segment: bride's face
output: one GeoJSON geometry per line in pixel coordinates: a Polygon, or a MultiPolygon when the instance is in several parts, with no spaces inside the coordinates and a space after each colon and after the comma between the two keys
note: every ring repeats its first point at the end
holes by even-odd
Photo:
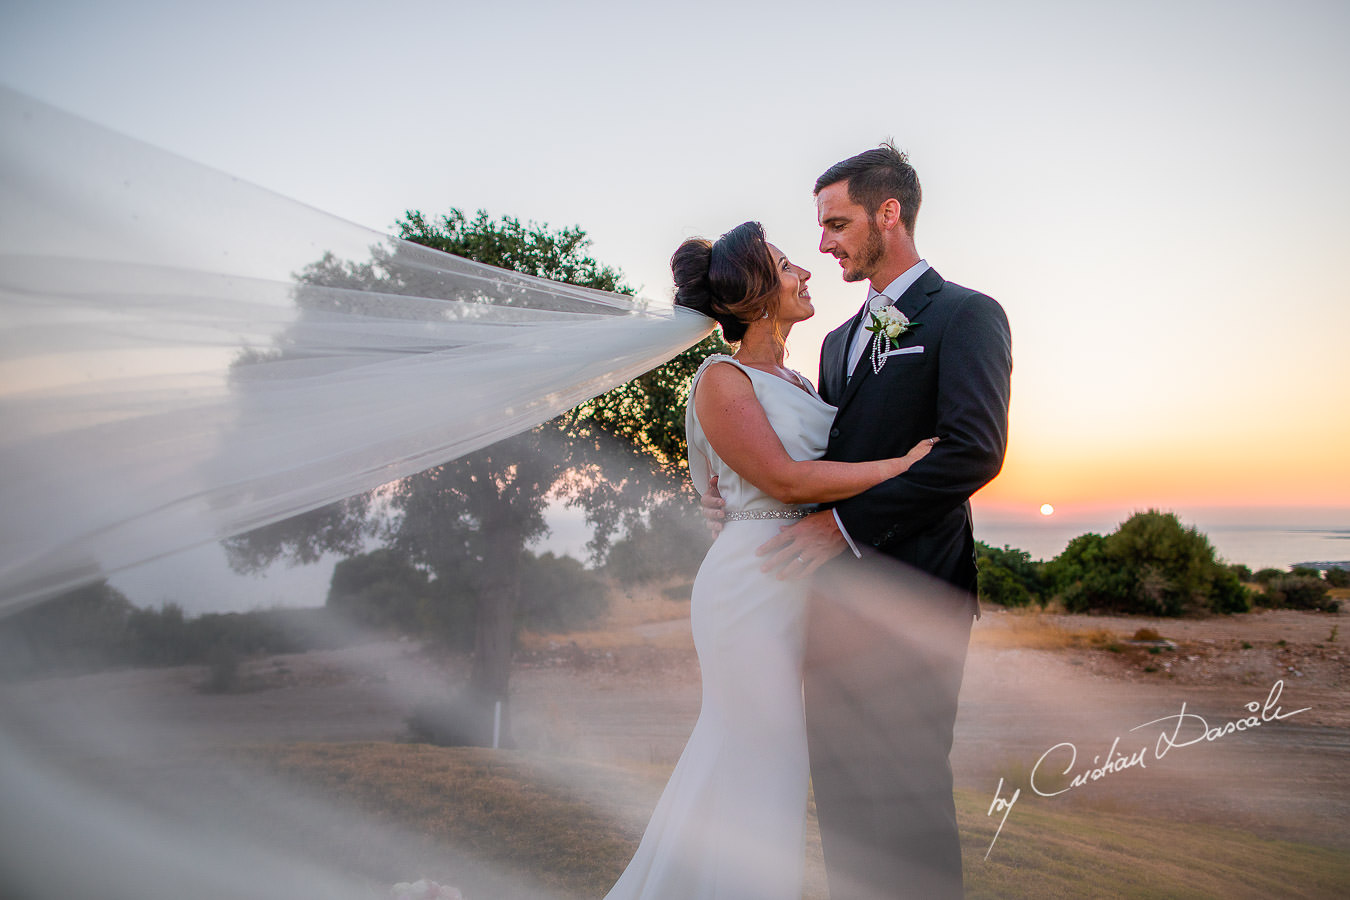
{"type": "Polygon", "coordinates": [[[811,276],[809,271],[790,262],[784,254],[772,244],[767,245],[779,274],[779,290],[777,306],[777,317],[782,323],[789,324],[812,318],[815,311],[811,301],[807,283],[811,276]]]}

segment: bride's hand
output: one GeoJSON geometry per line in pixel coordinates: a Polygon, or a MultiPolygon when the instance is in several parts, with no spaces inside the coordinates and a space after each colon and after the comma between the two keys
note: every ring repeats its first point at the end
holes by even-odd
{"type": "Polygon", "coordinates": [[[725,503],[718,489],[718,476],[714,476],[709,480],[708,489],[702,495],[700,499],[701,511],[705,519],[705,524],[715,539],[723,529],[725,516],[724,509],[725,503]]]}
{"type": "Polygon", "coordinates": [[[916,444],[901,460],[904,464],[904,470],[906,470],[914,464],[926,456],[941,439],[935,436],[923,440],[916,444]]]}

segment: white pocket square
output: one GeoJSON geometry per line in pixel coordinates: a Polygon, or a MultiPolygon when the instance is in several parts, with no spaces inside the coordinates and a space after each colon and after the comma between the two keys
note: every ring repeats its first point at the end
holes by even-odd
{"type": "Polygon", "coordinates": [[[882,358],[901,355],[918,354],[924,353],[924,345],[918,345],[909,347],[894,349],[881,354],[882,358]]]}

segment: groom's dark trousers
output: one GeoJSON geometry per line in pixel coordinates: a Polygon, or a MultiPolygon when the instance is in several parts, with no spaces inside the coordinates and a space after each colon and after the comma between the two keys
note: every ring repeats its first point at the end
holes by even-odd
{"type": "Polygon", "coordinates": [[[813,785],[832,900],[961,897],[962,878],[949,757],[971,621],[977,612],[975,556],[969,497],[998,473],[1005,453],[1011,366],[1010,332],[1002,308],[991,298],[944,280],[930,268],[895,304],[916,326],[896,340],[896,348],[909,351],[887,357],[880,372],[873,372],[871,345],[851,376],[846,370],[851,335],[863,325],[860,314],[828,335],[823,345],[819,383],[823,398],[838,408],[825,459],[855,461],[901,456],[922,439],[938,435],[938,445],[906,473],[834,506],[842,523],[864,558],[845,553],[817,574],[808,624],[805,690],[813,785]]]}

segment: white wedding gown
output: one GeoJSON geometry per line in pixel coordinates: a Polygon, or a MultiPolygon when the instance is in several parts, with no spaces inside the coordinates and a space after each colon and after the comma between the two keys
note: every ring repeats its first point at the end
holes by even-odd
{"type": "MultiPolygon", "coordinates": [[[[660,799],[633,860],[607,896],[611,900],[799,900],[801,892],[805,816],[809,773],[801,684],[806,582],[782,581],[760,571],[763,561],[754,551],[789,521],[781,517],[728,522],[702,563],[693,588],[691,620],[704,685],[701,712],[688,743],[660,799]]],[[[746,372],[774,430],[793,459],[813,459],[822,456],[835,410],[816,395],[775,376],[740,365],[726,355],[711,356],[694,376],[694,385],[711,363],[730,362],[746,372]]],[[[692,387],[687,422],[691,477],[700,491],[715,474],[728,511],[781,510],[787,508],[730,470],[712,450],[695,414],[692,387]]]]}

